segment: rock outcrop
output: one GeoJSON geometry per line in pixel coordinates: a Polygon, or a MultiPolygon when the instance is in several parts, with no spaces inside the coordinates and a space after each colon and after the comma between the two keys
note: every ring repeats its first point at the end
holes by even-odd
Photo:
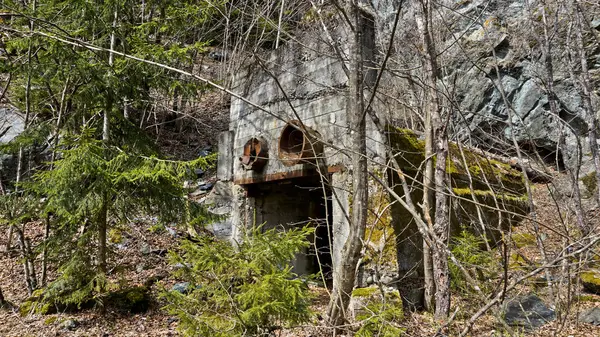
{"type": "MultiPolygon", "coordinates": [[[[552,36],[553,87],[559,112],[554,115],[550,110],[547,74],[543,49],[543,24],[540,4],[536,1],[512,0],[455,0],[443,2],[445,7],[434,15],[434,26],[440,31],[438,37],[439,64],[443,74],[441,89],[446,91],[443,95],[452,95],[456,103],[453,124],[454,137],[489,150],[504,151],[514,148],[513,139],[527,152],[532,154],[536,152],[549,163],[568,166],[577,165],[580,153],[585,165],[589,156],[587,113],[583,106],[579,60],[570,58],[568,32],[572,20],[567,6],[558,2],[548,10],[554,13],[547,20],[552,36]]],[[[417,27],[418,8],[404,3],[402,22],[396,35],[397,45],[393,60],[408,70],[400,77],[396,72],[388,77],[389,87],[397,88],[394,97],[402,97],[405,102],[415,98],[414,88],[406,78],[420,78],[420,38],[417,27]]],[[[600,81],[600,51],[597,38],[600,25],[600,7],[586,8],[586,14],[591,23],[584,33],[585,46],[593,88],[597,88],[600,81]]],[[[378,17],[378,35],[381,51],[389,37],[398,1],[378,0],[373,3],[378,17]]],[[[591,93],[594,111],[599,109],[597,90],[591,93]]],[[[393,100],[387,100],[385,106],[393,105],[393,100]]],[[[585,166],[583,175],[592,169],[585,166]]]]}

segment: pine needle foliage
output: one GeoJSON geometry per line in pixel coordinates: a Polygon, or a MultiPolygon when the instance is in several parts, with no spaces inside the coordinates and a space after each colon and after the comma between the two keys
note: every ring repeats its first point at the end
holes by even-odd
{"type": "Polygon", "coordinates": [[[104,277],[97,267],[94,247],[97,240],[98,230],[105,206],[108,216],[108,227],[127,222],[134,217],[150,214],[158,216],[159,221],[178,224],[203,223],[211,218],[201,207],[185,198],[186,192],[183,187],[183,180],[190,174],[191,168],[209,166],[212,158],[202,158],[189,162],[171,161],[129,152],[96,139],[94,129],[83,129],[79,135],[64,136],[59,147],[58,160],[54,161],[51,169],[38,172],[28,189],[45,198],[44,211],[52,214],[55,227],[53,236],[48,243],[53,260],[60,262],[60,277],[49,285],[45,292],[44,301],[63,305],[78,305],[97,298],[104,288],[104,277]]]}
{"type": "MultiPolygon", "coordinates": [[[[486,280],[495,277],[500,267],[493,251],[487,251],[483,249],[484,243],[483,238],[472,233],[467,230],[463,230],[460,235],[452,239],[450,247],[453,254],[466,270],[471,273],[474,279],[486,280]]],[[[467,295],[471,287],[467,282],[461,270],[451,261],[449,261],[449,268],[451,279],[451,288],[467,295]]],[[[483,282],[482,285],[486,284],[490,285],[490,282],[483,282]]]]}
{"type": "Polygon", "coordinates": [[[171,252],[171,262],[185,266],[177,271],[177,276],[189,282],[191,291],[186,295],[176,291],[163,291],[162,296],[169,304],[165,307],[168,312],[178,316],[180,320],[179,330],[186,336],[253,336],[262,335],[282,326],[298,324],[307,321],[311,314],[309,308],[310,298],[307,286],[292,270],[290,264],[296,254],[309,245],[307,237],[313,230],[309,228],[282,230],[273,229],[262,232],[263,226],[257,226],[236,250],[230,243],[204,238],[198,242],[186,241],[180,247],[181,253],[171,252]]]}

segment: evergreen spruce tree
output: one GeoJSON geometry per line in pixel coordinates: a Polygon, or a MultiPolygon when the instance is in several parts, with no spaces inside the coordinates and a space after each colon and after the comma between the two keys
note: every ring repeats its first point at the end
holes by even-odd
{"type": "Polygon", "coordinates": [[[178,291],[163,291],[163,298],[169,303],[166,307],[169,313],[177,315],[180,320],[179,330],[186,336],[215,336],[220,337],[265,335],[279,328],[305,322],[310,318],[310,298],[307,285],[292,272],[291,263],[296,254],[309,245],[307,237],[314,229],[309,228],[284,230],[274,229],[263,231],[263,226],[257,226],[247,236],[237,249],[227,242],[203,238],[196,242],[188,241],[183,243],[180,248],[181,253],[171,253],[171,261],[183,267],[178,270],[177,276],[188,282],[188,288],[185,294],[178,291]]]}
{"type": "Polygon", "coordinates": [[[49,284],[42,299],[51,304],[76,305],[102,296],[106,283],[106,233],[111,225],[123,222],[129,217],[147,214],[158,215],[160,221],[176,222],[185,225],[203,220],[207,215],[196,205],[186,200],[182,182],[193,169],[210,165],[208,158],[183,163],[162,158],[151,139],[135,125],[142,111],[157,98],[168,97],[177,90],[179,96],[194,95],[204,86],[176,76],[163,69],[114,56],[112,52],[99,52],[65,43],[52,37],[62,36],[178,67],[192,64],[196,55],[204,50],[205,42],[196,39],[198,31],[194,26],[212,18],[218,8],[206,2],[180,1],[147,1],[144,6],[135,1],[120,0],[104,2],[50,0],[39,3],[25,3],[18,1],[3,1],[0,8],[13,14],[4,47],[10,57],[0,65],[0,73],[11,73],[13,78],[7,97],[15,108],[31,115],[25,132],[0,148],[0,153],[15,156],[24,153],[22,176],[18,185],[9,180],[1,205],[0,222],[16,228],[31,220],[47,221],[47,237],[40,247],[29,247],[22,230],[24,260],[30,294],[37,286],[33,260],[40,251],[59,267],[60,277],[49,284]],[[103,125],[110,125],[110,138],[103,135],[103,125]]]}

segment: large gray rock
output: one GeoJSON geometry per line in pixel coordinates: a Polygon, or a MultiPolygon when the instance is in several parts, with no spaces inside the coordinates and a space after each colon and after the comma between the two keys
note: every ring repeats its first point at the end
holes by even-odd
{"type": "Polygon", "coordinates": [[[12,108],[0,106],[0,144],[6,143],[10,141],[24,131],[24,119],[22,115],[12,108]]]}
{"type": "MultiPolygon", "coordinates": [[[[533,21],[523,0],[478,0],[456,1],[443,1],[447,9],[438,8],[446,24],[434,20],[433,24],[448,28],[447,24],[451,22],[451,32],[442,41],[438,41],[439,63],[444,75],[444,87],[457,99],[459,108],[454,115],[454,130],[456,137],[475,145],[504,152],[513,149],[513,136],[526,152],[540,151],[550,161],[557,149],[567,167],[578,165],[578,156],[583,155],[584,173],[589,171],[590,152],[587,137],[586,114],[580,92],[572,78],[567,54],[566,33],[568,20],[561,20],[558,35],[553,38],[553,53],[554,91],[558,100],[558,115],[551,113],[546,84],[546,70],[539,39],[543,36],[541,23],[533,21]]],[[[396,53],[393,57],[400,60],[399,64],[406,63],[407,68],[420,67],[420,44],[413,48],[405,42],[420,40],[417,19],[420,14],[417,4],[404,2],[402,22],[396,35],[398,41],[396,53]]],[[[395,12],[401,2],[394,0],[373,0],[372,4],[377,15],[380,48],[385,48],[385,41],[389,38],[395,12]]],[[[392,76],[386,80],[388,87],[401,88],[395,95],[409,101],[414,98],[410,83],[402,83],[403,79],[392,76]]],[[[600,55],[591,54],[588,58],[594,89],[599,86],[600,55]]],[[[592,27],[600,27],[600,11],[596,8],[590,8],[589,15],[592,27]]],[[[541,1],[531,0],[529,8],[538,9],[541,1]]],[[[594,91],[593,100],[597,112],[600,100],[594,91]]],[[[409,77],[423,78],[419,71],[411,71],[409,77]]],[[[565,7],[558,7],[558,15],[567,16],[565,7]]],[[[399,112],[394,118],[404,118],[399,112]]],[[[589,47],[590,52],[599,52],[589,47]]],[[[575,77],[580,72],[575,68],[575,77]]]]}
{"type": "Polygon", "coordinates": [[[509,302],[505,308],[504,315],[505,320],[509,325],[523,327],[529,330],[539,327],[549,322],[553,321],[556,317],[555,311],[548,307],[538,296],[532,294],[526,296],[518,297],[509,302]]]}
{"type": "Polygon", "coordinates": [[[218,238],[224,240],[228,240],[234,243],[239,242],[240,238],[241,228],[238,228],[242,222],[239,218],[239,209],[242,205],[244,201],[244,190],[239,185],[235,185],[231,182],[225,181],[217,181],[210,192],[202,199],[197,201],[206,207],[210,214],[214,215],[216,219],[211,223],[206,225],[205,228],[214,234],[218,238]]]}
{"type": "MultiPolygon", "coordinates": [[[[24,120],[23,116],[13,109],[8,107],[0,107],[0,145],[8,143],[24,131],[24,120]]],[[[17,159],[15,155],[0,154],[0,178],[9,180],[13,179],[16,173],[17,163],[17,159]]]]}
{"type": "Polygon", "coordinates": [[[600,326],[600,309],[599,307],[595,307],[580,314],[579,319],[579,321],[586,323],[592,324],[598,326],[600,326]]]}

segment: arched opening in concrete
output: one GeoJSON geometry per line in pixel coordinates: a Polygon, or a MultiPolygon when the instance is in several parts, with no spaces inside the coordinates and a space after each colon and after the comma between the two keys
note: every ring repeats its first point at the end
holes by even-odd
{"type": "Polygon", "coordinates": [[[321,143],[318,139],[320,138],[319,134],[315,131],[303,125],[298,121],[291,121],[284,126],[280,135],[279,142],[279,157],[283,164],[287,166],[292,166],[301,163],[310,162],[314,162],[316,156],[321,154],[323,148],[321,143]]]}

